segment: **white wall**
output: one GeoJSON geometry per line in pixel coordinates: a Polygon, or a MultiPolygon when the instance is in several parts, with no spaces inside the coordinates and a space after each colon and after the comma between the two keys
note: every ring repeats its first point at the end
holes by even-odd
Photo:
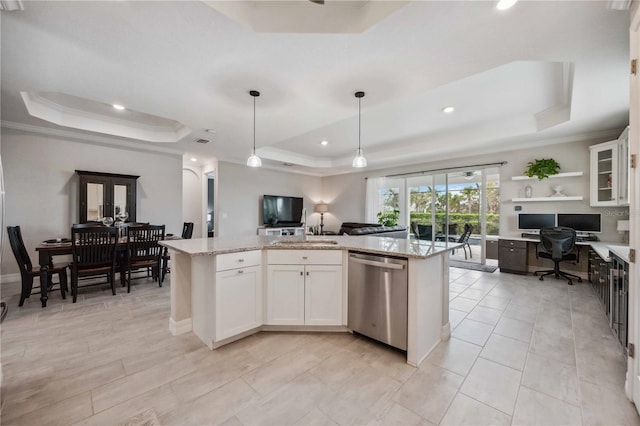
{"type": "Polygon", "coordinates": [[[261,208],[263,194],[304,197],[304,206],[307,210],[307,220],[309,226],[315,226],[320,222],[319,214],[313,212],[314,205],[322,200],[321,181],[320,177],[315,177],[270,170],[265,168],[252,168],[242,165],[225,162],[218,162],[218,190],[217,205],[218,219],[216,231],[216,236],[241,236],[256,235],[258,226],[262,225],[261,208]]]}
{"type": "Polygon", "coordinates": [[[203,203],[202,188],[204,176],[201,168],[192,166],[188,167],[184,166],[182,173],[183,178],[182,199],[182,216],[184,222],[194,222],[194,228],[192,238],[202,238],[202,232],[203,203]]]}
{"type": "MultiPolygon", "coordinates": [[[[110,146],[95,145],[33,134],[24,133],[2,128],[1,154],[4,170],[6,215],[4,220],[5,226],[19,225],[22,229],[23,237],[32,261],[37,264],[35,246],[45,239],[70,235],[70,227],[78,218],[78,179],[75,169],[102,172],[135,175],[141,176],[137,182],[137,220],[166,225],[166,232],[180,235],[182,227],[182,157],[178,155],[133,151],[110,146]]],[[[8,243],[4,247],[1,273],[5,275],[17,272],[16,262],[8,243]]]]}
{"type": "Polygon", "coordinates": [[[503,161],[508,162],[500,168],[501,176],[501,216],[500,227],[502,236],[516,236],[521,233],[517,230],[515,205],[522,206],[521,213],[601,213],[603,225],[602,240],[613,241],[622,241],[623,235],[616,232],[617,220],[628,219],[628,208],[593,208],[589,206],[589,146],[605,140],[588,141],[551,145],[532,149],[508,151],[480,156],[458,158],[450,160],[403,167],[327,177],[322,179],[323,194],[330,205],[330,215],[325,215],[326,230],[337,231],[342,221],[364,221],[366,181],[365,177],[369,176],[373,177],[450,167],[455,167],[503,161]],[[537,158],[554,158],[560,163],[562,172],[583,171],[583,177],[553,180],[533,181],[512,181],[510,177],[523,174],[529,162],[537,158]],[[534,196],[546,196],[552,193],[551,187],[561,183],[567,195],[582,195],[585,200],[570,202],[534,202],[513,204],[510,199],[524,196],[524,188],[528,183],[532,186],[534,196]]]}

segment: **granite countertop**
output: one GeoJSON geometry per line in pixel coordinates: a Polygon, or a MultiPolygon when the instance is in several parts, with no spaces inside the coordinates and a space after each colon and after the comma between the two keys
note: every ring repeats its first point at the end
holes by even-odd
{"type": "Polygon", "coordinates": [[[270,249],[279,250],[283,249],[348,250],[353,250],[386,255],[394,255],[402,257],[424,259],[460,247],[461,244],[449,242],[432,242],[421,240],[366,236],[308,236],[307,241],[315,241],[321,244],[302,243],[302,237],[247,236],[245,237],[223,237],[177,240],[161,241],[160,244],[173,250],[193,256],[200,255],[213,255],[254,250],[270,249]],[[324,240],[327,244],[322,244],[324,240]]]}
{"type": "Polygon", "coordinates": [[[629,264],[629,246],[620,243],[602,242],[596,242],[590,244],[592,249],[605,261],[610,261],[610,252],[612,252],[625,261],[629,264]]]}

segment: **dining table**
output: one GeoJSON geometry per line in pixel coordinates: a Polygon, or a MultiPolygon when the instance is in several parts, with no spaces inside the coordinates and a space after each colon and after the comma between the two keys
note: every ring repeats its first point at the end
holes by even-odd
{"type": "MultiPolygon", "coordinates": [[[[46,240],[36,247],[40,269],[40,279],[41,295],[40,300],[43,308],[46,307],[48,298],[47,294],[48,288],[51,284],[49,281],[49,269],[52,264],[52,258],[55,256],[72,255],[72,241],[68,238],[46,240]]],[[[118,244],[123,247],[119,250],[124,250],[126,246],[127,237],[121,237],[118,244]]],[[[181,237],[171,234],[167,234],[164,240],[181,239],[181,237]]],[[[121,274],[121,281],[124,278],[121,274]]]]}
{"type": "Polygon", "coordinates": [[[61,239],[59,242],[55,240],[48,240],[43,242],[35,248],[38,254],[38,260],[40,267],[40,278],[41,296],[40,298],[43,308],[46,307],[48,298],[47,291],[50,284],[48,271],[54,256],[71,255],[72,253],[72,242],[68,239],[61,239]]]}

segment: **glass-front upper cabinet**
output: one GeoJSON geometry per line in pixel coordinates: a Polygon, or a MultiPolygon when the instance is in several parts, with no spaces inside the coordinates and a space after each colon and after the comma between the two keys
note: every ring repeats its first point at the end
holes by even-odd
{"type": "Polygon", "coordinates": [[[618,140],[603,143],[596,145],[590,147],[591,162],[590,173],[590,205],[594,207],[607,206],[621,206],[628,205],[628,195],[629,187],[628,183],[629,175],[628,171],[629,167],[628,142],[628,127],[621,135],[618,140]]]}
{"type": "Polygon", "coordinates": [[[103,217],[110,217],[114,218],[127,216],[127,221],[136,221],[136,188],[138,176],[75,170],[79,178],[79,210],[78,223],[101,221],[103,217]]]}

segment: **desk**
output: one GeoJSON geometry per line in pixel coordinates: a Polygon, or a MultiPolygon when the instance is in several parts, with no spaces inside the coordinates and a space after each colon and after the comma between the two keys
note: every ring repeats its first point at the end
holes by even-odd
{"type": "MultiPolygon", "coordinates": [[[[540,242],[539,239],[518,237],[499,237],[499,262],[500,270],[505,272],[525,274],[550,266],[542,263],[544,259],[537,259],[535,255],[537,249],[536,245],[540,242]]],[[[609,250],[623,252],[625,246],[619,243],[611,242],[581,241],[576,243],[581,252],[578,264],[574,265],[569,262],[563,263],[563,267],[569,272],[577,273],[583,278],[587,278],[588,266],[588,249],[590,248],[597,252],[604,259],[609,258],[609,250]]]]}

